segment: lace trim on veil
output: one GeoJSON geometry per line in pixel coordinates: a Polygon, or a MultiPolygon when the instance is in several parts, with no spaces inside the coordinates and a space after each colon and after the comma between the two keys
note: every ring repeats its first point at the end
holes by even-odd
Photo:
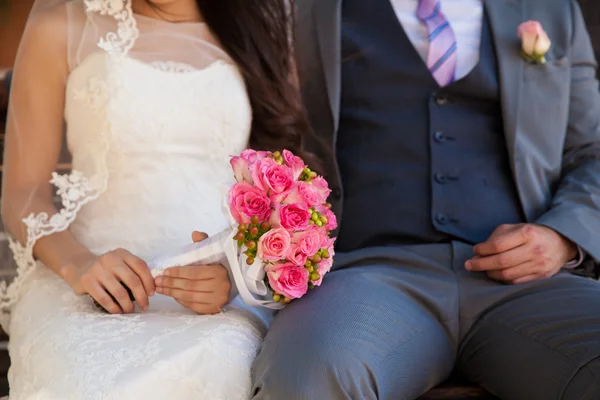
{"type": "Polygon", "coordinates": [[[106,15],[114,18],[118,24],[118,28],[116,32],[108,32],[105,37],[100,39],[97,46],[111,54],[119,54],[126,55],[135,43],[139,35],[136,21],[133,14],[131,0],[84,0],[87,12],[96,12],[102,15],[106,15]]]}
{"type": "MultiPolygon", "coordinates": [[[[62,202],[62,208],[50,217],[47,213],[31,214],[22,221],[27,226],[27,237],[25,246],[13,238],[9,237],[9,246],[14,255],[14,259],[17,266],[17,275],[11,283],[0,282],[0,323],[6,330],[10,321],[10,311],[13,305],[17,302],[24,282],[34,269],[36,265],[36,261],[33,255],[33,247],[40,238],[59,232],[67,230],[76,217],[80,209],[86,204],[96,199],[106,190],[108,181],[108,171],[106,163],[106,156],[109,145],[110,126],[107,121],[100,138],[101,144],[101,150],[98,155],[98,169],[91,178],[86,177],[82,172],[75,170],[68,174],[59,175],[54,171],[50,183],[55,185],[62,202]]],[[[112,17],[117,21],[117,32],[110,32],[100,39],[97,46],[113,56],[125,56],[134,45],[139,35],[139,31],[132,9],[131,0],[83,0],[87,12],[93,12],[112,17]]],[[[108,96],[107,91],[102,94],[108,96]]],[[[102,112],[101,108],[95,111],[102,112]]]]}

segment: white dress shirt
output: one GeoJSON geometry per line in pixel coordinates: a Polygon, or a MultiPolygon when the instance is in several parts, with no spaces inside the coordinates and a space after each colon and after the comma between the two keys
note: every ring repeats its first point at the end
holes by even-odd
{"type": "MultiPolygon", "coordinates": [[[[477,65],[480,55],[480,48],[483,19],[483,0],[441,0],[441,10],[448,20],[455,34],[457,42],[457,66],[455,79],[458,80],[464,77],[477,65]]],[[[416,17],[419,0],[390,0],[397,16],[409,39],[423,60],[426,62],[429,48],[428,31],[426,25],[416,17]]]]}

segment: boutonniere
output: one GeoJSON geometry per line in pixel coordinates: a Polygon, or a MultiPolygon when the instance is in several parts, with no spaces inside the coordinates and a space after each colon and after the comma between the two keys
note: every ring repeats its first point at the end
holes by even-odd
{"type": "Polygon", "coordinates": [[[547,34],[544,30],[540,22],[536,21],[527,21],[518,26],[518,35],[521,39],[522,43],[522,48],[521,52],[524,59],[529,62],[537,64],[544,64],[546,61],[545,55],[549,50],[551,46],[551,42],[547,34]]]}

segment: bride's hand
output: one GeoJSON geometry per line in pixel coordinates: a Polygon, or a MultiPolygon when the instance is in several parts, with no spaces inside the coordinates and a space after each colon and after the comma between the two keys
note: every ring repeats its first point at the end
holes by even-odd
{"type": "Polygon", "coordinates": [[[134,306],[124,286],[130,289],[140,309],[144,311],[148,309],[149,302],[148,297],[153,295],[155,290],[154,280],[146,263],[141,259],[123,249],[117,249],[99,256],[89,255],[77,263],[78,267],[67,281],[76,293],[81,295],[86,294],[90,295],[109,312],[113,314],[130,313],[134,312],[134,306]]]}
{"type": "MultiPolygon", "coordinates": [[[[228,303],[231,286],[228,273],[225,267],[221,265],[205,265],[199,266],[174,267],[167,269],[164,276],[157,277],[155,281],[157,293],[163,294],[172,297],[179,303],[185,307],[200,314],[217,314],[228,303]]],[[[199,242],[206,239],[207,235],[199,232],[194,232],[192,238],[194,242],[199,242]]]]}

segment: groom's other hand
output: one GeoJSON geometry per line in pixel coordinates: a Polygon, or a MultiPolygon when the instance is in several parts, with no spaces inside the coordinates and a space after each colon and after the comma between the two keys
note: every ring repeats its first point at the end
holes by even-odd
{"type": "Polygon", "coordinates": [[[512,225],[503,225],[496,229],[487,241],[474,247],[475,257],[465,263],[466,270],[486,272],[489,277],[496,280],[512,284],[519,284],[551,277],[558,273],[562,267],[577,256],[578,251],[576,245],[555,231],[545,226],[530,224],[516,224],[512,225]]]}
{"type": "MultiPolygon", "coordinates": [[[[200,266],[174,267],[167,269],[164,276],[157,277],[155,281],[157,292],[174,298],[178,303],[191,310],[200,314],[214,314],[219,313],[228,302],[231,286],[226,268],[221,265],[204,265],[200,266]]],[[[206,239],[208,235],[195,231],[192,235],[192,240],[196,243],[206,239]]]]}

